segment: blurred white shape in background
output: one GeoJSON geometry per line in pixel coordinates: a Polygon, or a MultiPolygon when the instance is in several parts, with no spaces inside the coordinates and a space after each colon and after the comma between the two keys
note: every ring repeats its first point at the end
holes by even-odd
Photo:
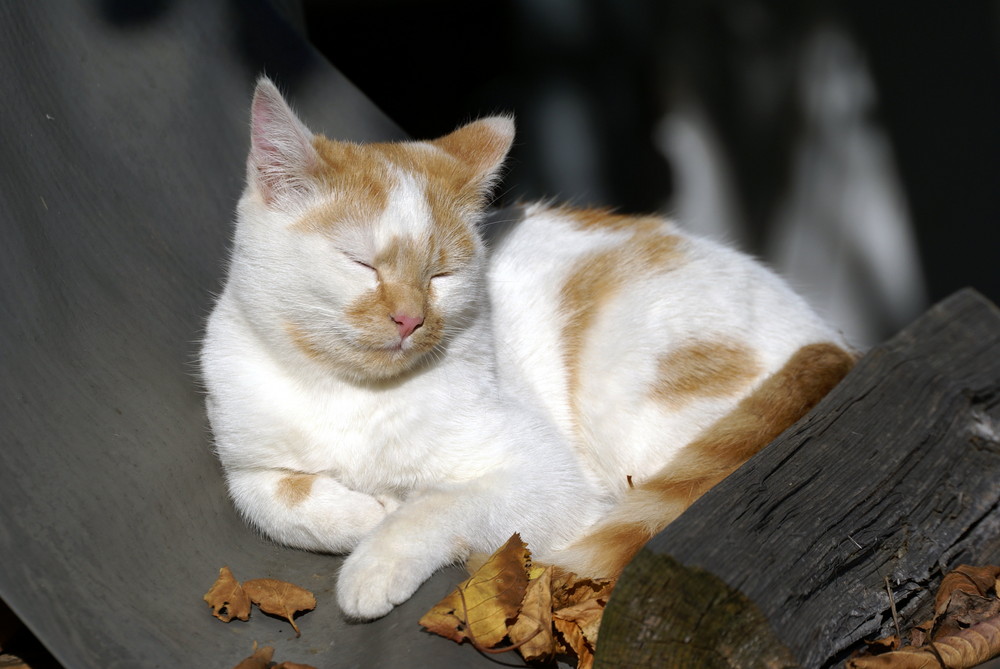
{"type": "MultiPolygon", "coordinates": [[[[861,55],[848,36],[833,26],[824,26],[812,34],[803,53],[799,85],[803,118],[785,198],[767,229],[763,259],[776,269],[828,319],[840,327],[855,345],[867,348],[908,323],[925,308],[926,297],[917,247],[889,143],[873,119],[876,93],[861,55]]],[[[677,196],[671,208],[687,229],[740,245],[746,236],[724,151],[696,100],[679,105],[663,121],[658,132],[658,144],[675,169],[677,196]]]]}

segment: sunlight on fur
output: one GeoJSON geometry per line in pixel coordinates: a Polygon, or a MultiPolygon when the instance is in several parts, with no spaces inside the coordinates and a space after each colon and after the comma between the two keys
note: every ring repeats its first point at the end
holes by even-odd
{"type": "Polygon", "coordinates": [[[251,144],[226,285],[209,319],[201,359],[215,444],[235,505],[251,524],[280,543],[309,550],[348,554],[336,585],[338,602],[348,617],[379,618],[404,601],[438,568],[477,553],[488,554],[518,531],[537,559],[592,577],[614,577],[643,544],[705,492],[809,410],[851,367],[848,344],[775,274],[737,250],[692,236],[669,220],[538,204],[523,206],[511,231],[488,249],[479,230],[515,131],[511,117],[478,120],[434,141],[360,145],[315,135],[297,118],[270,80],[261,78],[251,106],[251,144]]]}

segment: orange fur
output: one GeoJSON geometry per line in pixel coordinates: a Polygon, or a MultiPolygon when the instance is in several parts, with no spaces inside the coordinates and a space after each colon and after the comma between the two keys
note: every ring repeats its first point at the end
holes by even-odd
{"type": "Polygon", "coordinates": [[[490,170],[503,159],[510,147],[510,137],[498,134],[490,123],[481,121],[469,124],[431,143],[458,159],[473,170],[478,177],[490,170]]]}
{"type": "Polygon", "coordinates": [[[475,258],[479,243],[469,222],[479,215],[483,195],[483,180],[510,143],[488,125],[477,123],[428,144],[398,143],[355,144],[330,140],[318,134],[312,144],[322,160],[314,176],[334,197],[305,215],[294,228],[307,233],[327,233],[340,224],[366,225],[377,219],[387,207],[391,191],[396,185],[395,170],[402,170],[424,181],[429,209],[434,223],[431,232],[419,238],[395,238],[370,261],[379,273],[378,287],[355,300],[345,311],[345,318],[362,333],[359,350],[331,350],[299,323],[285,323],[284,327],[293,345],[312,359],[338,367],[363,361],[359,368],[376,370],[385,377],[402,372],[415,354],[425,353],[440,343],[444,335],[442,318],[431,308],[432,277],[457,271],[475,258]],[[423,324],[409,337],[409,356],[385,347],[397,331],[391,315],[399,313],[423,318],[423,324]]]}
{"type": "Polygon", "coordinates": [[[656,384],[651,388],[651,395],[657,400],[673,408],[681,407],[694,398],[707,397],[722,397],[736,394],[755,380],[762,369],[752,350],[737,341],[704,342],[696,342],[680,348],[659,359],[656,384]]]}
{"type": "Polygon", "coordinates": [[[283,325],[285,332],[294,346],[308,357],[318,362],[322,362],[329,363],[334,362],[330,353],[322,349],[314,344],[300,326],[294,323],[286,321],[283,325]]]}
{"type": "Polygon", "coordinates": [[[631,237],[624,238],[621,245],[594,253],[583,260],[561,288],[562,315],[566,324],[563,329],[564,356],[571,408],[574,414],[578,414],[577,398],[585,344],[593,322],[607,302],[625,286],[634,282],[637,278],[665,270],[684,261],[679,239],[663,232],[662,220],[654,227],[641,224],[644,219],[614,215],[602,210],[574,210],[563,207],[559,212],[572,217],[573,221],[584,227],[593,227],[606,220],[608,229],[635,231],[631,237]]]}
{"type": "MultiPolygon", "coordinates": [[[[313,146],[322,159],[321,168],[316,176],[330,191],[344,193],[345,197],[339,198],[335,206],[350,207],[370,215],[376,215],[385,209],[394,181],[385,160],[368,146],[330,140],[321,135],[316,135],[313,140],[313,146]]],[[[334,218],[324,220],[329,224],[335,224],[339,221],[334,218]]]]}
{"type": "Polygon", "coordinates": [[[608,208],[594,208],[578,209],[563,205],[555,209],[560,213],[572,218],[579,228],[586,230],[606,230],[620,232],[658,233],[663,231],[663,218],[651,216],[639,216],[618,214],[608,208]]]}
{"type": "Polygon", "coordinates": [[[778,372],[767,379],[735,408],[681,450],[677,458],[652,477],[627,491],[621,504],[589,535],[569,547],[572,564],[564,565],[587,576],[616,576],[643,545],[699,497],[735,470],[816,405],[847,373],[856,361],[854,356],[833,344],[821,343],[806,346],[796,352],[778,372]]]}
{"type": "Polygon", "coordinates": [[[279,480],[275,497],[282,503],[288,507],[294,507],[300,504],[308,498],[311,492],[316,476],[311,474],[290,474],[279,480]]]}

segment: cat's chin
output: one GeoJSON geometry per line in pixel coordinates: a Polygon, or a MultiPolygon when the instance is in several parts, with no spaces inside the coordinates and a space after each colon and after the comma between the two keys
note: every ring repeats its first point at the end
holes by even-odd
{"type": "Polygon", "coordinates": [[[370,382],[386,382],[409,374],[421,367],[427,360],[426,352],[409,350],[397,346],[389,348],[370,349],[358,359],[358,364],[352,366],[351,372],[358,380],[370,382]]]}

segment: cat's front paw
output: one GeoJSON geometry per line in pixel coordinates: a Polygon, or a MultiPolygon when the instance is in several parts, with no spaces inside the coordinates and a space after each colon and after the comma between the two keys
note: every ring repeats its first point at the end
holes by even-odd
{"type": "Polygon", "coordinates": [[[435,567],[425,560],[393,556],[381,555],[359,548],[346,559],[340,572],[337,585],[337,599],[342,611],[350,618],[361,620],[371,620],[388,614],[394,607],[410,598],[417,589],[434,571],[435,567]]]}

